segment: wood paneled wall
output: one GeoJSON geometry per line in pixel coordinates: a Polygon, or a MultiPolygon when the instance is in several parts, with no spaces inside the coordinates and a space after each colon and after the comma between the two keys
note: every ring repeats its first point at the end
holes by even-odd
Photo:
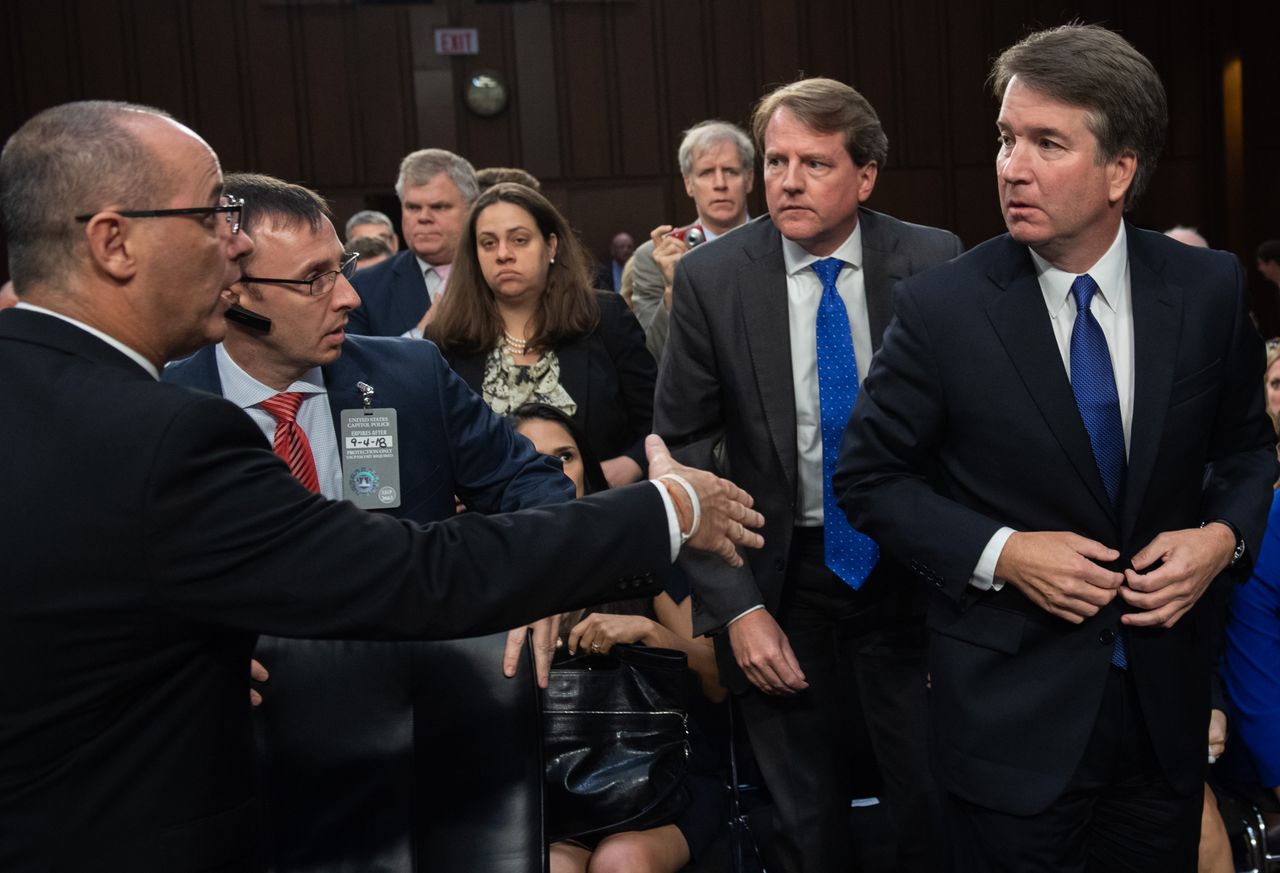
{"type": "MultiPolygon", "coordinates": [[[[1103,22],[1118,29],[1152,59],[1166,81],[1172,111],[1168,145],[1151,191],[1134,215],[1147,226],[1197,224],[1216,246],[1233,248],[1252,269],[1252,250],[1261,239],[1280,235],[1280,70],[1271,47],[1280,28],[1280,4],[1228,0],[1207,10],[1164,0],[968,0],[629,0],[505,4],[452,0],[413,6],[358,6],[339,0],[43,0],[0,5],[0,138],[44,106],[89,96],[128,99],[165,107],[207,137],[228,168],[264,171],[314,186],[331,198],[340,217],[366,205],[397,211],[392,186],[401,155],[426,145],[453,148],[480,165],[524,166],[536,174],[598,256],[618,229],[644,239],[650,226],[691,216],[674,157],[682,129],[713,116],[745,124],[754,101],[770,86],[804,75],[827,75],[852,83],[875,104],[890,138],[890,156],[870,205],[909,220],[950,227],[971,244],[1002,231],[992,176],[996,103],[983,84],[991,57],[1029,29],[1076,19],[1103,22]],[[501,72],[513,96],[506,112],[489,120],[469,114],[460,99],[464,79],[481,68],[501,72]],[[1223,67],[1233,56],[1241,60],[1244,82],[1244,154],[1234,165],[1223,133],[1223,67]],[[431,31],[438,26],[477,27],[481,54],[452,58],[435,56],[431,31]]],[[[1274,302],[1256,285],[1262,310],[1274,302]]],[[[765,208],[758,186],[752,212],[765,208]]]]}

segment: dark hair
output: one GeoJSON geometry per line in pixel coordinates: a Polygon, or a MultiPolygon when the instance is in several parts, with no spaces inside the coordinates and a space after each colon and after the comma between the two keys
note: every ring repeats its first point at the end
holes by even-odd
{"type": "Polygon", "coordinates": [[[522,423],[532,420],[546,421],[562,426],[570,436],[576,445],[583,463],[584,475],[584,494],[591,494],[605,490],[609,487],[598,458],[576,421],[559,409],[544,403],[530,402],[521,405],[507,415],[508,420],[517,428],[522,423]]]}
{"type": "Polygon", "coordinates": [[[35,282],[55,283],[66,276],[84,236],[73,216],[113,208],[124,210],[158,208],[170,181],[160,156],[152,152],[126,123],[137,112],[170,119],[167,112],[150,107],[115,101],[80,101],[52,107],[35,115],[11,136],[0,155],[0,229],[8,246],[10,272],[16,286],[25,288],[35,282]]]}
{"type": "Polygon", "coordinates": [[[1168,120],[1165,88],[1150,62],[1121,36],[1101,26],[1072,24],[1036,32],[1004,51],[994,62],[989,78],[996,98],[1001,101],[1012,78],[1016,76],[1029,87],[1059,102],[1086,109],[1086,124],[1098,141],[1096,163],[1104,164],[1131,150],[1137,158],[1137,168],[1125,196],[1124,210],[1129,210],[1149,184],[1164,144],[1168,120]]]}
{"type": "MultiPolygon", "coordinates": [[[[313,231],[319,231],[325,220],[332,221],[332,213],[323,197],[311,189],[263,174],[245,173],[232,173],[224,176],[224,187],[228,192],[244,199],[241,222],[243,227],[252,236],[254,231],[269,221],[274,228],[291,229],[305,224],[313,231]]],[[[241,261],[245,266],[251,263],[254,255],[250,254],[241,261]]]]}
{"type": "Polygon", "coordinates": [[[512,182],[524,185],[532,189],[540,191],[541,185],[538,179],[526,170],[519,168],[497,167],[490,167],[476,171],[476,179],[481,192],[497,184],[505,182],[512,182]]]}
{"type": "Polygon", "coordinates": [[[874,162],[882,169],[887,159],[888,141],[874,108],[859,92],[844,83],[826,78],[807,78],[783,85],[761,98],[753,111],[751,125],[757,147],[763,155],[765,148],[765,135],[769,122],[778,109],[785,107],[805,125],[822,134],[839,133],[844,136],[845,147],[855,164],[861,167],[874,162]]]}
{"type": "Polygon", "coordinates": [[[502,201],[519,207],[530,214],[546,242],[554,235],[559,243],[554,262],[549,269],[546,285],[532,320],[529,348],[541,350],[552,349],[590,333],[599,322],[599,305],[591,284],[590,257],[561,214],[542,194],[518,183],[500,183],[482,193],[472,208],[463,231],[447,283],[447,292],[436,305],[439,309],[427,332],[446,354],[473,354],[491,351],[500,341],[504,327],[493,292],[488,286],[479,263],[475,228],[478,216],[488,207],[502,201]]]}
{"type": "Polygon", "coordinates": [[[1256,252],[1256,259],[1271,262],[1280,262],[1280,239],[1266,240],[1260,244],[1256,252]]]}

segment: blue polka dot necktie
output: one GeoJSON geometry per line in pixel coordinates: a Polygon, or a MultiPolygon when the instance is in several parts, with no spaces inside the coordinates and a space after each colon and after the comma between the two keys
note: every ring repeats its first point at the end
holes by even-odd
{"type": "Polygon", "coordinates": [[[835,498],[832,481],[843,433],[850,417],[859,387],[858,374],[847,311],[836,287],[836,280],[845,263],[835,257],[816,261],[812,266],[822,283],[823,291],[817,312],[816,342],[822,442],[824,562],[829,569],[856,590],[861,586],[876,564],[880,549],[874,541],[851,526],[835,498]]]}
{"type": "MultiPolygon", "coordinates": [[[[1078,308],[1070,343],[1071,386],[1082,420],[1089,437],[1095,461],[1107,494],[1114,507],[1119,508],[1126,464],[1124,436],[1117,389],[1109,349],[1102,329],[1090,310],[1091,301],[1099,286],[1088,274],[1077,276],[1070,287],[1078,308]]],[[[1112,653],[1112,663],[1121,668],[1127,667],[1127,659],[1121,635],[1117,634],[1112,653]]]]}

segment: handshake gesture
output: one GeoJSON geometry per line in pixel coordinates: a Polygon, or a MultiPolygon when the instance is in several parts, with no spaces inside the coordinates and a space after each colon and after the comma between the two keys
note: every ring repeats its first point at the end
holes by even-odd
{"type": "MultiPolygon", "coordinates": [[[[744,563],[737,547],[760,548],[764,540],[754,529],[763,526],[764,516],[752,509],[753,498],[733,483],[711,473],[682,465],[674,460],[660,437],[651,434],[646,441],[649,476],[667,490],[675,506],[684,547],[716,554],[736,568],[744,563]]],[[[513,676],[527,632],[531,630],[535,672],[539,686],[545,688],[559,632],[560,616],[556,615],[509,631],[502,670],[507,677],[513,676]]]]}
{"type": "Polygon", "coordinates": [[[684,466],[673,460],[660,436],[651,435],[645,440],[650,479],[660,480],[674,501],[683,536],[687,536],[686,546],[718,555],[735,568],[744,564],[735,547],[760,548],[764,539],[752,529],[763,526],[763,516],[752,509],[753,501],[750,495],[731,482],[708,472],[684,466]]]}

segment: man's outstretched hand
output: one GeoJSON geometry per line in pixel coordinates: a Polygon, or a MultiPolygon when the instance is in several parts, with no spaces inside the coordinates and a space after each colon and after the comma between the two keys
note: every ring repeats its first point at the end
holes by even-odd
{"type": "MultiPolygon", "coordinates": [[[[743,561],[736,547],[761,548],[764,539],[753,529],[763,526],[764,517],[752,509],[753,498],[733,483],[711,473],[682,465],[673,459],[661,438],[651,434],[645,439],[650,479],[659,479],[665,475],[674,474],[688,482],[696,492],[700,509],[700,517],[686,546],[715,554],[734,567],[742,566],[743,561]]],[[[683,487],[677,482],[667,480],[661,483],[674,500],[682,532],[689,533],[694,517],[693,508],[683,487]]]]}

